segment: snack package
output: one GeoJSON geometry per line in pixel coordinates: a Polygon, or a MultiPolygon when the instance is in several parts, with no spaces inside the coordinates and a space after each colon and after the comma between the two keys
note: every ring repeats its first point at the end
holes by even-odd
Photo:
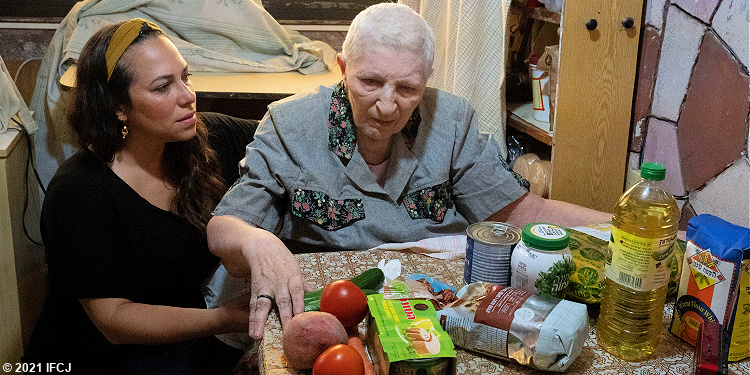
{"type": "Polygon", "coordinates": [[[742,268],[740,275],[740,286],[733,330],[728,358],[729,361],[739,361],[744,359],[750,357],[750,250],[745,250],[742,268]]]}
{"type": "Polygon", "coordinates": [[[424,299],[384,299],[382,294],[368,295],[368,305],[370,312],[367,324],[367,341],[368,349],[372,355],[376,374],[384,375],[392,373],[408,373],[405,369],[412,369],[429,367],[429,374],[455,374],[455,360],[456,354],[450,337],[440,326],[436,318],[436,312],[430,300],[424,299]]]}
{"type": "MultiPolygon", "coordinates": [[[[601,285],[604,279],[604,265],[609,250],[608,243],[610,235],[611,223],[605,223],[586,227],[579,227],[567,228],[570,238],[569,247],[577,270],[572,274],[566,294],[566,298],[571,300],[589,304],[596,304],[600,302],[601,285]]],[[[682,260],[685,249],[685,242],[678,239],[675,243],[673,250],[667,261],[670,268],[670,280],[668,286],[668,295],[676,295],[681,275],[682,260]]]]}
{"type": "Polygon", "coordinates": [[[456,300],[456,289],[445,284],[429,276],[421,274],[414,274],[406,276],[399,276],[383,285],[383,299],[430,299],[435,309],[440,310],[446,305],[456,300]]]}
{"type": "Polygon", "coordinates": [[[405,277],[411,280],[414,280],[422,284],[427,288],[434,298],[432,301],[435,306],[436,310],[439,310],[458,299],[456,295],[457,290],[453,287],[446,284],[429,276],[421,274],[412,274],[405,277]]]}
{"type": "MultiPolygon", "coordinates": [[[[750,229],[731,224],[715,216],[704,214],[693,218],[688,222],[687,245],[684,257],[681,280],[670,329],[671,333],[695,346],[700,325],[703,320],[721,323],[724,328],[725,345],[729,347],[729,342],[733,341],[742,346],[733,347],[733,360],[739,360],[750,356],[750,350],[747,345],[749,332],[745,329],[742,333],[742,323],[735,327],[735,315],[739,292],[740,279],[745,253],[750,252],[750,229]]],[[[746,319],[743,305],[738,313],[740,319],[746,319]]]]}
{"type": "Polygon", "coordinates": [[[551,297],[538,297],[527,291],[515,288],[476,282],[464,286],[458,293],[459,300],[436,313],[441,325],[450,336],[456,346],[497,358],[506,359],[541,370],[564,372],[579,354],[589,334],[587,307],[583,304],[551,297]]]}
{"type": "Polygon", "coordinates": [[[423,283],[414,279],[408,278],[403,276],[399,276],[383,285],[383,299],[435,299],[429,283],[423,283]]]}

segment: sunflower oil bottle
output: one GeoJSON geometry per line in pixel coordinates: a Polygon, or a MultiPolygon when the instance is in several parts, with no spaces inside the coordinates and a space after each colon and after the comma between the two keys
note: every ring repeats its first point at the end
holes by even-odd
{"type": "Polygon", "coordinates": [[[668,262],[676,237],[680,215],[676,201],[663,185],[666,170],[663,165],[656,163],[643,163],[641,170],[641,180],[623,194],[614,210],[609,248],[610,255],[605,266],[605,278],[602,289],[600,312],[597,327],[597,342],[610,354],[627,361],[640,361],[649,357],[655,352],[662,327],[662,320],[670,273],[668,262]]]}

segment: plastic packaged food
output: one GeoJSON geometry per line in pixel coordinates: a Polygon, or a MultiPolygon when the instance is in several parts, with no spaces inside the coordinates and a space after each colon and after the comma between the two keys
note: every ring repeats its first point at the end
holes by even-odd
{"type": "Polygon", "coordinates": [[[384,299],[382,294],[368,295],[368,305],[371,314],[367,323],[367,340],[368,350],[372,354],[374,367],[377,374],[382,375],[390,374],[399,369],[406,372],[397,372],[401,374],[422,373],[433,375],[443,375],[454,373],[455,355],[454,345],[448,335],[440,326],[436,318],[436,313],[432,303],[426,299],[384,299]]]}
{"type": "Polygon", "coordinates": [[[508,359],[540,370],[555,371],[565,371],[579,354],[588,336],[589,330],[587,307],[583,304],[551,297],[540,297],[521,289],[478,282],[464,286],[458,293],[459,300],[436,313],[441,325],[450,336],[456,346],[497,358],[508,359]]]}

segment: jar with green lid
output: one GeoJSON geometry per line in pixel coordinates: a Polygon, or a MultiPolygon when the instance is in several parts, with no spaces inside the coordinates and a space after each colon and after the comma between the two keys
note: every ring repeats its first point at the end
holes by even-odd
{"type": "Polygon", "coordinates": [[[563,228],[551,224],[541,223],[532,223],[525,226],[522,231],[521,241],[515,248],[511,257],[511,287],[522,289],[541,296],[551,296],[563,298],[571,275],[575,270],[575,264],[572,259],[571,251],[568,246],[570,241],[568,232],[563,228]]]}

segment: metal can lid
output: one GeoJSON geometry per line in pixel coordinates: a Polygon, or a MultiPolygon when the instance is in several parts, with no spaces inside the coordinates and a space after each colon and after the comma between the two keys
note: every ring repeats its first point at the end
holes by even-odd
{"type": "Polygon", "coordinates": [[[515,226],[502,222],[486,221],[484,222],[479,222],[469,225],[466,231],[467,235],[471,238],[486,243],[498,245],[515,245],[521,240],[521,230],[515,226]]]}
{"type": "Polygon", "coordinates": [[[391,373],[396,372],[400,374],[414,374],[437,375],[445,375],[447,372],[447,365],[450,358],[444,357],[431,357],[425,358],[407,359],[391,363],[391,373]]]}
{"type": "Polygon", "coordinates": [[[417,367],[431,367],[442,363],[443,362],[447,362],[449,358],[445,357],[430,357],[426,358],[417,358],[402,360],[395,363],[402,363],[417,367]]]}
{"type": "Polygon", "coordinates": [[[569,245],[570,240],[568,232],[563,228],[551,224],[541,223],[530,223],[525,226],[522,232],[522,239],[526,245],[539,250],[550,251],[555,251],[563,249],[569,245]]]}

